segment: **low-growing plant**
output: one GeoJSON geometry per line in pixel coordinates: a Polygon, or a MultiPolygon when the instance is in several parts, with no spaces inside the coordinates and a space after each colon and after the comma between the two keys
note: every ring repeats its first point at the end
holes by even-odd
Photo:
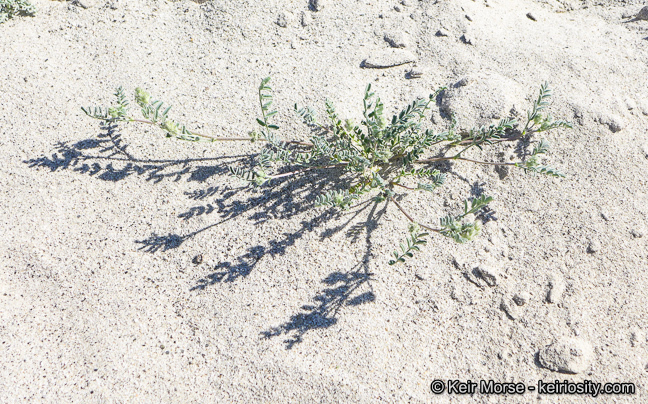
{"type": "Polygon", "coordinates": [[[15,15],[34,15],[36,11],[35,7],[28,1],[24,0],[0,0],[0,23],[2,23],[13,17],[15,15]]]}
{"type": "Polygon", "coordinates": [[[444,161],[467,162],[484,165],[517,167],[528,173],[544,174],[556,177],[565,177],[559,170],[540,164],[540,157],[549,150],[546,140],[539,140],[529,155],[517,162],[483,161],[465,157],[468,151],[499,143],[520,140],[531,141],[534,134],[558,128],[571,128],[571,124],[544,114],[552,94],[547,84],[542,85],[522,128],[513,117],[502,119],[497,123],[459,132],[454,118],[446,131],[438,132],[423,128],[423,118],[444,88],[440,88],[425,99],[417,99],[389,120],[385,117],[383,104],[368,84],[363,96],[363,117],[359,125],[350,120],[341,120],[331,100],[326,100],[325,107],[328,124],[320,123],[313,108],[294,106],[295,113],[313,130],[309,141],[283,140],[275,133],[280,128],[271,121],[277,111],[272,108],[272,97],[269,77],[262,80],[257,92],[262,114],[256,119],[259,129],[250,133],[248,137],[216,137],[194,132],[169,117],[170,106],[165,106],[162,101],[152,99],[150,94],[140,88],[135,89],[135,100],[144,119],[137,119],[129,115],[129,103],[121,86],[116,92],[117,104],[108,108],[95,107],[81,108],[88,116],[107,122],[137,122],[157,126],[169,137],[190,141],[240,141],[263,142],[264,146],[256,156],[252,168],[229,167],[232,175],[255,186],[266,186],[280,178],[292,177],[314,170],[333,170],[340,177],[345,176],[344,186],[334,187],[316,198],[315,206],[348,209],[361,199],[371,197],[378,203],[393,202],[410,223],[407,237],[388,264],[403,262],[423,245],[430,233],[437,233],[462,243],[475,239],[480,230],[480,220],[466,221],[468,215],[478,215],[494,198],[483,195],[464,201],[461,213],[440,218],[438,227],[418,223],[399,203],[400,192],[419,191],[432,193],[446,181],[446,174],[431,166],[444,161]]]}

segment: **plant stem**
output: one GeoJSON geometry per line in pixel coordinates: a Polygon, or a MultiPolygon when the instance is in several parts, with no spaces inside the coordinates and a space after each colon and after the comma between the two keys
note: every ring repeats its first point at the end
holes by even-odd
{"type": "Polygon", "coordinates": [[[434,158],[419,160],[414,161],[413,163],[423,164],[437,162],[441,161],[456,160],[460,160],[467,161],[479,164],[492,165],[502,165],[513,166],[517,163],[495,162],[480,161],[461,157],[454,156],[452,157],[442,157],[434,158]]]}
{"type": "Polygon", "coordinates": [[[273,175],[268,177],[268,178],[273,179],[290,176],[311,170],[318,169],[326,169],[335,168],[348,165],[346,164],[348,163],[342,163],[338,164],[325,166],[320,166],[308,167],[301,169],[281,174],[273,175]]]}
{"type": "Polygon", "coordinates": [[[418,190],[415,188],[408,187],[393,181],[390,181],[390,184],[402,187],[403,188],[410,190],[418,190]]]}
{"type": "MultiPolygon", "coordinates": [[[[208,139],[213,142],[220,141],[250,141],[253,139],[250,137],[215,137],[191,131],[188,132],[192,135],[208,139]]],[[[309,142],[295,141],[284,141],[288,144],[293,144],[300,145],[308,147],[313,147],[313,144],[309,142]]],[[[151,121],[131,118],[129,118],[129,121],[159,126],[157,124],[151,121]]],[[[260,138],[259,140],[268,141],[264,138],[260,138]]]]}
{"type": "MultiPolygon", "coordinates": [[[[417,223],[413,219],[401,206],[395,199],[393,196],[390,196],[390,199],[407,218],[410,222],[415,223],[417,223]]],[[[437,229],[418,223],[422,228],[424,228],[430,231],[437,232],[438,234],[441,230],[442,229],[437,229]]]]}

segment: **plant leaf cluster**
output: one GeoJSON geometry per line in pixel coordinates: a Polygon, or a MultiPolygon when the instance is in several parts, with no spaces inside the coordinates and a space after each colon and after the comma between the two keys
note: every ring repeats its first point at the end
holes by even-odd
{"type": "Polygon", "coordinates": [[[480,150],[497,143],[522,139],[531,141],[533,134],[560,128],[571,128],[571,124],[543,114],[549,104],[551,93],[546,83],[541,86],[540,92],[527,115],[527,122],[520,131],[516,119],[505,118],[494,124],[474,128],[466,132],[457,133],[454,116],[447,130],[439,132],[423,127],[425,115],[445,88],[440,88],[425,98],[415,100],[397,113],[388,118],[383,103],[368,84],[364,92],[362,120],[357,124],[353,120],[340,118],[331,99],[325,101],[325,122],[319,122],[316,111],[312,108],[294,105],[294,112],[311,130],[309,141],[283,140],[276,134],[280,127],[273,121],[278,113],[274,108],[269,76],[261,81],[257,91],[261,114],[256,120],[258,128],[246,137],[234,138],[215,137],[192,132],[169,117],[171,106],[167,107],[160,101],[153,101],[149,93],[139,88],[135,92],[135,100],[144,119],[136,119],[129,115],[129,104],[121,87],[116,92],[117,105],[107,108],[96,107],[81,108],[88,116],[107,122],[139,122],[157,126],[169,137],[192,141],[220,141],[241,140],[265,143],[255,158],[252,167],[229,167],[232,175],[255,186],[271,185],[274,180],[297,176],[313,170],[333,170],[337,178],[345,177],[345,181],[335,181],[333,185],[315,199],[315,207],[349,209],[362,198],[372,198],[377,203],[394,203],[410,222],[409,233],[389,264],[394,264],[405,261],[426,242],[425,238],[433,232],[463,243],[473,240],[480,232],[480,220],[466,221],[468,215],[476,215],[494,199],[484,194],[464,202],[462,214],[449,214],[439,219],[439,228],[418,223],[397,201],[408,192],[423,191],[432,193],[446,182],[446,174],[433,167],[437,162],[450,161],[518,167],[525,172],[560,177],[565,176],[559,170],[541,164],[540,157],[547,154],[549,147],[545,140],[539,140],[527,158],[517,162],[483,161],[465,157],[472,148],[480,150]]]}
{"type": "Polygon", "coordinates": [[[0,23],[4,22],[16,15],[28,15],[32,16],[36,14],[36,9],[29,1],[25,0],[0,0],[0,23]]]}

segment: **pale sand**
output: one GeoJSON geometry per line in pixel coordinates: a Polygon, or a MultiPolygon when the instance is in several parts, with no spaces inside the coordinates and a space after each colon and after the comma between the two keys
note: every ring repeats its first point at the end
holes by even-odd
{"type": "MultiPolygon", "coordinates": [[[[18,17],[0,25],[0,229],[0,402],[104,403],[321,402],[593,402],[590,397],[572,396],[433,396],[429,386],[433,379],[516,381],[533,385],[539,380],[634,382],[638,390],[634,396],[600,396],[595,402],[648,402],[648,157],[648,21],[630,21],[643,5],[641,1],[602,2],[509,0],[405,1],[328,1],[320,12],[309,11],[306,0],[171,2],[147,0],[81,1],[88,9],[70,3],[36,0],[36,17],[18,17]],[[341,116],[360,120],[363,88],[370,82],[391,115],[414,99],[467,78],[467,86],[454,89],[459,124],[465,127],[510,107],[523,114],[545,80],[555,92],[550,111],[554,117],[574,121],[574,130],[556,130],[544,135],[551,145],[548,162],[568,174],[566,179],[530,176],[516,169],[503,179],[490,167],[454,163],[438,195],[411,194],[401,201],[421,222],[435,224],[440,216],[457,211],[463,199],[479,191],[494,196],[493,217],[478,240],[463,246],[437,235],[407,264],[388,267],[389,255],[406,233],[407,221],[392,203],[333,215],[311,207],[330,177],[312,175],[255,192],[228,175],[228,164],[246,164],[260,145],[247,143],[197,144],[166,139],[154,128],[131,123],[108,130],[82,114],[80,106],[111,103],[114,89],[144,87],[173,106],[171,116],[197,130],[220,136],[243,136],[256,127],[258,82],[270,74],[284,138],[305,140],[309,133],[292,112],[294,102],[315,107],[322,116],[325,98],[334,99],[341,116]],[[540,366],[537,353],[559,338],[577,336],[593,345],[592,365],[577,375],[560,374],[540,366]],[[390,46],[384,38],[385,31],[403,31],[418,62],[386,69],[360,68],[363,59],[390,46]],[[471,270],[485,261],[500,271],[497,287],[478,286],[471,270]],[[530,299],[509,318],[499,303],[525,291],[530,299]],[[566,288],[553,304],[546,300],[551,276],[566,288]],[[413,68],[424,73],[409,81],[405,74],[413,68]],[[284,29],[275,23],[284,12],[287,25],[284,29]],[[191,263],[197,254],[204,256],[201,265],[191,263]],[[300,25],[302,11],[311,22],[300,25]]],[[[472,154],[488,160],[507,159],[516,150],[512,144],[472,154]]],[[[448,125],[436,109],[427,125],[442,129],[448,125]]]]}

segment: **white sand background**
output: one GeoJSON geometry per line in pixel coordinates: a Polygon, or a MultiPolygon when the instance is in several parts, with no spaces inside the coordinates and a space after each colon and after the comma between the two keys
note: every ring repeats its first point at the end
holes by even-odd
{"type": "MultiPolygon", "coordinates": [[[[329,0],[320,11],[309,10],[307,0],[173,2],[148,0],[59,2],[35,0],[36,17],[16,17],[0,27],[0,402],[94,403],[319,402],[562,402],[648,402],[648,22],[631,18],[645,5],[642,1],[422,0],[329,0]],[[548,161],[568,175],[565,179],[530,176],[516,169],[504,177],[490,167],[458,163],[446,166],[449,180],[437,195],[409,195],[401,201],[421,222],[434,224],[442,215],[459,211],[462,199],[480,192],[494,196],[492,216],[478,240],[462,246],[437,235],[414,258],[399,266],[387,266],[389,255],[406,233],[407,221],[393,204],[358,208],[339,214],[312,209],[315,197],[335,178],[315,174],[254,191],[228,175],[227,165],[245,165],[261,145],[246,143],[211,144],[174,141],[151,127],[131,123],[108,129],[82,114],[80,106],[111,104],[115,87],[124,86],[130,96],[137,85],[175,106],[170,114],[193,129],[219,136],[244,136],[256,126],[258,83],[270,74],[283,137],[304,140],[310,133],[291,112],[293,103],[314,106],[321,114],[326,97],[335,101],[341,116],[360,119],[363,88],[371,82],[390,114],[441,86],[451,86],[446,104],[466,127],[512,109],[523,114],[545,80],[554,91],[551,115],[574,122],[574,130],[556,130],[544,135],[551,145],[548,161]],[[435,379],[515,381],[533,385],[539,380],[634,382],[638,390],[634,396],[550,396],[529,392],[522,396],[432,395],[429,385],[435,379]],[[590,342],[594,353],[586,370],[574,375],[555,372],[539,365],[538,352],[565,336],[590,342]],[[396,31],[406,36],[417,63],[385,69],[361,68],[366,57],[390,48],[383,35],[396,31]],[[497,286],[489,287],[473,277],[472,269],[485,263],[499,270],[497,286]],[[524,292],[530,299],[509,318],[499,303],[524,292]],[[552,278],[566,287],[553,303],[546,300],[552,278]],[[412,67],[424,74],[418,79],[405,78],[412,67]],[[283,12],[287,27],[276,24],[283,12]]],[[[515,156],[515,145],[505,144],[470,156],[492,161],[515,156]]],[[[436,107],[428,126],[440,129],[448,126],[436,107]]]]}

